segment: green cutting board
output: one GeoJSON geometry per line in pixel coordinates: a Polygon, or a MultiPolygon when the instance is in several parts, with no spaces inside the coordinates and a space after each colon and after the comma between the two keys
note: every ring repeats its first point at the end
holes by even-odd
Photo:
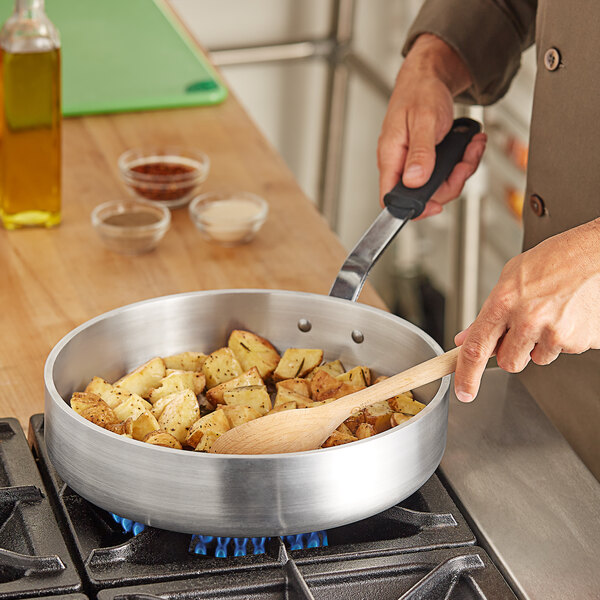
{"type": "MultiPolygon", "coordinates": [[[[216,104],[223,101],[227,95],[227,89],[211,66],[161,0],[46,0],[47,14],[59,30],[62,48],[62,97],[63,115],[68,116],[216,104]]],[[[13,0],[0,0],[0,19],[2,23],[10,16],[14,4],[13,0]]]]}

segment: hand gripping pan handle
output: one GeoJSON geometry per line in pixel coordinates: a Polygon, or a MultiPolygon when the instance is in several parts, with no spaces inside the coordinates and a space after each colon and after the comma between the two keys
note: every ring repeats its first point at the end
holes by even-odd
{"type": "Polygon", "coordinates": [[[393,189],[383,197],[386,206],[357,243],[342,266],[329,292],[330,296],[356,301],[361,291],[369,271],[406,222],[421,215],[428,201],[460,161],[469,142],[481,129],[481,125],[476,121],[466,118],[460,118],[455,120],[451,129],[444,139],[436,147],[436,161],[432,175],[425,185],[419,188],[408,188],[399,181],[393,189]]]}

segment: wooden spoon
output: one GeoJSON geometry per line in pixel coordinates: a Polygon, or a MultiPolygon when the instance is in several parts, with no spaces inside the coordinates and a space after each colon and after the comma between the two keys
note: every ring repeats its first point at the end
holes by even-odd
{"type": "Polygon", "coordinates": [[[250,421],[234,428],[219,437],[212,445],[211,452],[230,454],[273,454],[312,450],[318,448],[342,422],[354,412],[370,405],[434,381],[455,371],[459,348],[455,348],[443,354],[386,379],[377,384],[318,407],[283,411],[250,421]]]}

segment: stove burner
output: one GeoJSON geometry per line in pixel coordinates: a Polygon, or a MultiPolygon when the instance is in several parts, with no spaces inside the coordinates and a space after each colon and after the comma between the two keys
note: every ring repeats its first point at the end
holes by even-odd
{"type": "MultiPolygon", "coordinates": [[[[219,558],[226,558],[233,543],[233,556],[238,557],[246,556],[248,552],[247,548],[249,539],[251,543],[253,556],[266,553],[265,544],[271,537],[259,537],[247,538],[206,536],[198,535],[192,535],[189,546],[189,551],[194,554],[207,556],[209,553],[219,558]]],[[[323,547],[328,545],[327,531],[320,531],[306,534],[283,536],[279,539],[288,543],[291,551],[314,548],[323,547]]],[[[145,525],[111,513],[113,520],[120,525],[124,533],[136,536],[145,530],[145,525]]]]}

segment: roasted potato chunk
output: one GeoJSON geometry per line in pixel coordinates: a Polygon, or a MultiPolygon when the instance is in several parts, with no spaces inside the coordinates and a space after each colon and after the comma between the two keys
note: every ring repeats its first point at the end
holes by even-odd
{"type": "Polygon", "coordinates": [[[408,396],[407,394],[401,394],[388,400],[388,403],[392,410],[397,413],[401,413],[412,416],[418,414],[426,405],[413,399],[412,396],[408,396]]]}
{"type": "Polygon", "coordinates": [[[148,433],[143,439],[142,441],[150,444],[178,449],[182,449],[182,446],[177,439],[167,432],[159,429],[159,430],[148,433]]]}
{"type": "Polygon", "coordinates": [[[390,419],[394,411],[392,410],[387,401],[381,401],[364,408],[365,420],[366,422],[372,425],[377,433],[383,432],[391,427],[390,419]]]}
{"type": "Polygon", "coordinates": [[[204,434],[195,448],[195,451],[202,452],[210,452],[215,440],[219,437],[220,434],[211,431],[204,434]]]}
{"type": "Polygon", "coordinates": [[[363,389],[371,384],[371,373],[369,367],[358,366],[350,370],[337,376],[336,379],[348,383],[357,389],[363,389]]]}
{"type": "Polygon", "coordinates": [[[187,436],[185,440],[185,445],[196,448],[200,441],[205,434],[215,434],[217,437],[232,428],[226,413],[221,410],[216,410],[194,422],[190,428],[187,436]]]}
{"type": "Polygon", "coordinates": [[[226,391],[239,387],[242,387],[256,385],[264,385],[264,383],[257,368],[253,367],[239,376],[215,386],[206,392],[207,399],[214,404],[220,403],[224,403],[224,395],[226,391]]]}
{"type": "Polygon", "coordinates": [[[367,437],[371,437],[377,433],[375,430],[374,426],[368,423],[362,423],[358,425],[358,426],[354,434],[358,439],[363,439],[367,437]]]}
{"type": "Polygon", "coordinates": [[[292,410],[297,408],[297,403],[294,401],[291,401],[276,405],[270,410],[268,414],[274,413],[286,410],[292,410]]]}
{"type": "Polygon", "coordinates": [[[323,350],[317,349],[308,349],[290,348],[285,351],[273,374],[273,380],[278,381],[287,379],[300,378],[305,376],[322,362],[323,356],[323,350]]]}
{"type": "Polygon", "coordinates": [[[250,386],[240,387],[226,391],[224,396],[225,404],[232,406],[240,405],[250,407],[257,411],[261,416],[267,414],[272,408],[270,397],[265,386],[250,386]]]}
{"type": "Polygon", "coordinates": [[[193,423],[200,418],[198,403],[195,394],[190,390],[185,390],[176,395],[167,405],[158,419],[159,427],[175,437],[180,443],[184,442],[193,423]]]}
{"type": "Polygon", "coordinates": [[[165,377],[166,369],[163,358],[157,357],[150,360],[117,381],[114,385],[145,398],[147,398],[151,391],[157,386],[161,379],[165,377]]]}
{"type": "Polygon", "coordinates": [[[152,407],[150,403],[135,394],[132,394],[113,409],[115,414],[119,421],[123,421],[130,417],[134,420],[145,411],[150,411],[152,407]]]}
{"type": "MultiPolygon", "coordinates": [[[[156,387],[152,390],[148,396],[149,401],[154,404],[161,398],[177,392],[181,392],[187,389],[196,394],[196,390],[199,385],[195,373],[191,371],[174,371],[163,378],[156,387]]],[[[204,375],[200,372],[202,384],[205,380],[204,375]]],[[[202,390],[205,385],[202,385],[202,390]]]]}
{"type": "Polygon", "coordinates": [[[356,435],[356,431],[360,424],[365,423],[365,416],[362,410],[353,413],[349,418],[344,421],[346,425],[354,435],[356,435]]]}
{"type": "Polygon", "coordinates": [[[361,388],[331,376],[330,374],[324,371],[320,371],[315,374],[311,381],[311,395],[314,401],[331,401],[357,391],[361,388]]]}
{"type": "Polygon", "coordinates": [[[280,360],[280,355],[272,344],[267,340],[251,332],[242,330],[235,330],[231,332],[228,342],[228,346],[233,352],[244,370],[247,371],[256,366],[261,378],[265,379],[271,375],[277,366],[280,360]]]}
{"type": "Polygon", "coordinates": [[[290,391],[296,394],[310,398],[310,394],[311,390],[310,386],[310,382],[305,379],[301,378],[294,378],[281,381],[276,384],[277,391],[284,390],[290,391]]]}
{"type": "MultiPolygon", "coordinates": [[[[126,389],[115,387],[100,377],[94,377],[85,389],[86,392],[96,393],[113,409],[124,401],[132,396],[131,392],[127,391],[126,389]]],[[[136,394],[134,394],[135,397],[142,398],[136,394]]]]}
{"type": "Polygon", "coordinates": [[[73,410],[86,419],[99,426],[105,428],[109,425],[117,424],[120,420],[113,411],[97,394],[89,392],[75,392],[72,396],[70,403],[73,410]]]}
{"type": "Polygon", "coordinates": [[[344,444],[352,442],[357,440],[358,438],[352,435],[349,435],[335,430],[331,435],[322,445],[323,448],[325,448],[344,444]]]}
{"type": "Polygon", "coordinates": [[[394,427],[403,423],[409,420],[411,416],[401,413],[393,413],[390,418],[390,427],[394,427]]]}
{"type": "Polygon", "coordinates": [[[240,364],[237,360],[232,350],[227,347],[223,347],[210,354],[206,359],[203,364],[202,370],[206,378],[206,385],[208,389],[215,387],[215,386],[230,380],[242,374],[243,370],[240,364]]]}
{"type": "Polygon", "coordinates": [[[111,424],[106,426],[106,429],[112,432],[117,434],[128,438],[132,438],[133,426],[133,419],[130,417],[124,421],[116,424],[111,424]]]}
{"type": "Polygon", "coordinates": [[[222,410],[226,415],[232,428],[255,419],[263,416],[258,411],[251,407],[239,405],[220,405],[218,410],[222,410]]]}
{"type": "Polygon", "coordinates": [[[202,370],[202,366],[207,356],[204,354],[197,352],[183,352],[181,353],[165,357],[163,359],[166,369],[170,369],[197,372],[202,370]]]}
{"type": "Polygon", "coordinates": [[[132,429],[131,434],[134,439],[141,441],[150,433],[159,429],[160,429],[158,421],[150,412],[146,411],[139,415],[132,423],[132,429]]]}
{"type": "Polygon", "coordinates": [[[319,366],[314,369],[306,376],[306,380],[310,381],[318,371],[324,371],[334,377],[343,374],[345,370],[340,360],[339,359],[334,361],[325,363],[319,366]]]}

